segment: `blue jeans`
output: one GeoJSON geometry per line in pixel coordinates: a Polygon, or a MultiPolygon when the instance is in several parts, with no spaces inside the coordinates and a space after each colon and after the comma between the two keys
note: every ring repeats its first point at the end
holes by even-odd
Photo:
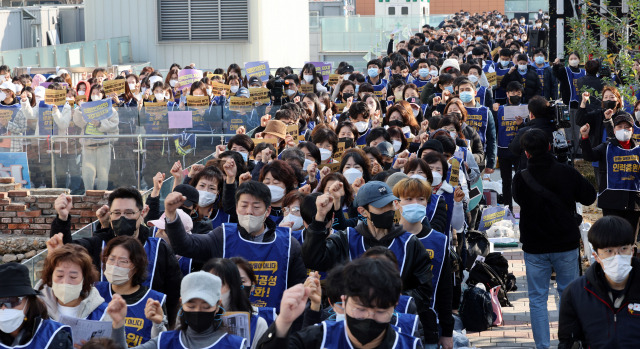
{"type": "Polygon", "coordinates": [[[557,290],[560,298],[564,289],[574,280],[579,277],[579,251],[576,249],[569,251],[556,253],[534,254],[524,253],[524,257],[527,281],[530,312],[530,318],[534,339],[536,344],[536,348],[550,348],[550,328],[547,307],[550,279],[552,272],[552,266],[556,273],[557,290]]]}

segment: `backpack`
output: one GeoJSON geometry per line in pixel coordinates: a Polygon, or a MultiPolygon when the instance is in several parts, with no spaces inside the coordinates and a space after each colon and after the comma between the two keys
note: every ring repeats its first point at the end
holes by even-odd
{"type": "Polygon", "coordinates": [[[516,279],[514,275],[508,271],[509,266],[507,259],[500,253],[493,252],[487,255],[484,262],[492,268],[501,278],[506,287],[505,291],[508,292],[517,290],[516,279]]]}
{"type": "Polygon", "coordinates": [[[476,259],[477,256],[481,256],[485,257],[489,254],[490,248],[490,243],[487,237],[486,233],[475,230],[470,230],[466,233],[467,247],[467,256],[465,269],[470,269],[476,259]]]}
{"type": "Polygon", "coordinates": [[[466,330],[469,331],[478,332],[486,330],[493,324],[494,316],[490,293],[480,288],[472,286],[464,291],[460,311],[460,316],[466,330]]]}
{"type": "Polygon", "coordinates": [[[512,306],[508,300],[505,282],[501,276],[490,266],[487,263],[476,260],[474,266],[469,272],[469,276],[467,282],[468,285],[475,285],[478,283],[484,284],[485,288],[489,290],[496,286],[501,286],[498,295],[501,306],[512,306]]]}

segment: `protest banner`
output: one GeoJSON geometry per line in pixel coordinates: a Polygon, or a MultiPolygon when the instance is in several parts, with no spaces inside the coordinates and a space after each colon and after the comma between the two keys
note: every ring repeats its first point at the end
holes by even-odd
{"type": "Polygon", "coordinates": [[[29,170],[27,156],[27,152],[0,152],[0,178],[13,177],[16,184],[22,184],[22,188],[31,188],[31,184],[29,174],[29,170]]]}
{"type": "Polygon", "coordinates": [[[119,79],[115,80],[106,80],[102,83],[105,95],[108,96],[114,95],[114,94],[119,96],[125,93],[125,86],[126,80],[124,79],[119,79]]]}
{"type": "Polygon", "coordinates": [[[53,135],[57,133],[57,126],[54,121],[53,116],[53,112],[52,105],[47,104],[43,101],[40,101],[38,110],[38,131],[39,135],[53,135]]]}
{"type": "Polygon", "coordinates": [[[45,89],[45,103],[49,105],[53,105],[62,106],[66,103],[66,90],[61,90],[45,89]]]}
{"type": "Polygon", "coordinates": [[[251,98],[237,97],[231,97],[230,99],[229,108],[230,110],[240,112],[249,112],[252,110],[253,106],[253,101],[251,98]]]}
{"type": "Polygon", "coordinates": [[[159,134],[166,133],[168,126],[168,108],[166,102],[144,102],[144,111],[146,116],[146,120],[142,122],[146,133],[149,134],[159,134]]]}
{"type": "Polygon", "coordinates": [[[213,82],[211,86],[212,86],[212,94],[215,96],[220,96],[222,91],[225,91],[225,95],[228,96],[230,95],[230,86],[219,82],[213,82]]]}
{"type": "Polygon", "coordinates": [[[113,114],[112,105],[112,99],[102,99],[104,100],[83,103],[81,107],[83,118],[86,122],[97,121],[103,120],[109,118],[113,114]]]}
{"type": "Polygon", "coordinates": [[[313,93],[314,91],[314,85],[310,84],[301,84],[300,87],[300,92],[304,94],[313,93]]]}
{"type": "Polygon", "coordinates": [[[168,111],[168,122],[169,128],[184,128],[189,129],[193,127],[192,111],[168,111]]]}
{"type": "Polygon", "coordinates": [[[330,74],[328,82],[330,83],[328,84],[332,86],[337,84],[341,75],[339,74],[330,74]]]}
{"type": "Polygon", "coordinates": [[[251,77],[255,76],[259,78],[263,81],[268,81],[270,72],[269,65],[268,61],[258,61],[254,62],[244,62],[245,72],[247,77],[251,77]]]}
{"type": "Polygon", "coordinates": [[[270,102],[269,92],[269,88],[249,88],[249,93],[254,102],[260,103],[262,104],[266,104],[270,102]]]}
{"type": "Polygon", "coordinates": [[[316,68],[316,73],[322,74],[323,82],[328,82],[332,71],[332,63],[330,62],[304,62],[306,63],[304,64],[309,63],[313,64],[316,68]]]}
{"type": "Polygon", "coordinates": [[[510,211],[506,207],[495,206],[493,207],[488,207],[484,209],[481,217],[481,221],[478,230],[481,231],[485,231],[489,229],[493,224],[499,221],[505,220],[509,220],[515,224],[516,222],[510,211]]]}
{"type": "Polygon", "coordinates": [[[210,104],[210,100],[208,96],[194,96],[188,95],[190,96],[186,96],[186,98],[187,106],[192,107],[196,107],[209,106],[210,104]]]}
{"type": "Polygon", "coordinates": [[[202,79],[203,77],[203,73],[201,70],[193,69],[183,69],[178,72],[178,81],[176,85],[176,90],[183,90],[190,87],[193,83],[202,79]]]}
{"type": "Polygon", "coordinates": [[[492,72],[490,73],[485,73],[485,75],[487,79],[488,82],[492,87],[497,86],[497,76],[496,72],[492,72]]]}
{"type": "Polygon", "coordinates": [[[503,119],[506,120],[511,121],[515,121],[518,116],[522,117],[524,119],[528,117],[529,115],[528,105],[524,104],[525,105],[515,106],[504,106],[504,115],[503,119]]]}

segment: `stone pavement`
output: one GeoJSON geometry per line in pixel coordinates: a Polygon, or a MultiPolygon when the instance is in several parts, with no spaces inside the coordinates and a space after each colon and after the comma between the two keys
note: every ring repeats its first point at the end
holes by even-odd
{"type": "MultiPolygon", "coordinates": [[[[468,332],[467,336],[473,346],[480,348],[535,348],[533,336],[530,325],[529,304],[527,293],[527,288],[523,251],[519,248],[497,248],[495,252],[501,252],[509,262],[509,270],[516,277],[518,290],[514,292],[509,292],[508,297],[514,307],[503,307],[504,326],[493,327],[486,331],[480,332],[468,332]]],[[[547,303],[551,330],[551,347],[557,347],[558,343],[557,336],[559,300],[555,286],[555,281],[550,280],[549,298],[547,303]]]]}

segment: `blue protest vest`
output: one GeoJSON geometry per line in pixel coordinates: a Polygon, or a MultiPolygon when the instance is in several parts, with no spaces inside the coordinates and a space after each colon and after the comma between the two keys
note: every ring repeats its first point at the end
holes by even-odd
{"type": "Polygon", "coordinates": [[[632,139],[636,142],[640,142],[640,127],[639,127],[634,124],[633,126],[633,130],[632,139]]]}
{"type": "Polygon", "coordinates": [[[369,127],[365,133],[356,140],[356,145],[366,145],[366,137],[369,133],[371,130],[371,125],[369,125],[369,127]]]}
{"type": "Polygon", "coordinates": [[[419,319],[417,315],[413,314],[401,313],[397,313],[395,317],[395,323],[392,319],[392,324],[396,327],[398,332],[412,336],[417,331],[418,325],[418,321],[419,319]]]}
{"type": "Polygon", "coordinates": [[[191,271],[192,267],[192,259],[187,257],[181,256],[178,262],[180,269],[183,275],[184,276],[188,275],[191,271]]]}
{"type": "Polygon", "coordinates": [[[90,313],[85,319],[90,320],[97,321],[101,321],[104,317],[108,303],[104,302],[90,313]]]}
{"type": "Polygon", "coordinates": [[[640,191],[640,146],[627,150],[608,143],[606,154],[607,172],[607,186],[605,190],[618,190],[635,192],[640,191]]]}
{"type": "MultiPolygon", "coordinates": [[[[148,299],[152,299],[158,301],[162,306],[165,302],[166,296],[162,293],[153,290],[149,288],[146,294],[137,302],[133,304],[127,304],[127,315],[125,321],[125,326],[126,340],[128,347],[134,347],[145,343],[151,339],[152,322],[146,318],[144,311],[148,299]]],[[[106,282],[98,282],[94,285],[98,290],[100,294],[108,304],[112,299],[112,292],[110,283],[106,282]]]]}
{"type": "Polygon", "coordinates": [[[426,214],[426,216],[429,220],[431,222],[436,212],[438,203],[441,198],[441,196],[436,194],[432,194],[429,201],[427,205],[426,214]]]}
{"type": "MultiPolygon", "coordinates": [[[[490,60],[486,60],[482,69],[484,72],[485,73],[489,73],[491,67],[494,67],[494,62],[490,60]]],[[[495,71],[495,68],[494,69],[495,71]]]]}
{"type": "MultiPolygon", "coordinates": [[[[323,339],[320,348],[333,349],[352,349],[353,345],[348,338],[345,325],[345,321],[324,321],[320,324],[323,328],[323,339]]],[[[396,338],[392,347],[393,348],[411,348],[415,349],[419,347],[420,340],[411,336],[394,330],[396,338]]]]}
{"type": "Polygon", "coordinates": [[[223,230],[224,244],[222,257],[227,258],[238,256],[245,258],[252,266],[257,278],[257,284],[251,298],[252,304],[257,307],[272,307],[279,309],[281,297],[288,284],[288,269],[290,256],[291,242],[290,228],[276,227],[274,240],[270,242],[260,242],[248,241],[241,237],[237,229],[237,224],[231,223],[222,224],[223,230]]]}
{"type": "Polygon", "coordinates": [[[224,223],[229,223],[230,221],[230,215],[225,212],[221,209],[217,209],[217,211],[215,217],[211,218],[212,228],[214,229],[224,223]]]}
{"type": "MultiPolygon", "coordinates": [[[[432,229],[428,235],[419,239],[422,243],[431,259],[431,264],[433,293],[430,305],[433,309],[436,301],[436,291],[438,286],[441,273],[448,247],[448,239],[446,235],[432,229]]],[[[449,277],[449,275],[445,275],[445,277],[449,277]]]]}
{"type": "MultiPolygon", "coordinates": [[[[407,232],[404,233],[404,234],[394,239],[390,246],[386,246],[396,255],[399,265],[400,274],[402,274],[406,258],[406,246],[410,239],[413,235],[407,232]]],[[[348,227],[349,253],[350,260],[353,260],[361,256],[366,250],[364,243],[364,237],[357,232],[354,228],[348,227]]]]}
{"type": "Polygon", "coordinates": [[[475,99],[479,104],[483,105],[485,104],[486,90],[487,88],[484,86],[480,86],[477,90],[475,99]]]}
{"type": "MultiPolygon", "coordinates": [[[[144,248],[147,255],[148,264],[147,269],[147,279],[141,285],[151,288],[151,286],[155,272],[157,259],[160,242],[160,238],[153,237],[149,237],[145,243],[144,248]]],[[[103,273],[101,268],[101,279],[103,282],[107,282],[107,280],[103,273]]],[[[104,251],[106,244],[103,240],[102,245],[102,251],[104,251]]]]}
{"type": "Polygon", "coordinates": [[[541,82],[543,88],[540,92],[540,95],[543,96],[544,94],[544,75],[545,69],[549,67],[549,64],[545,62],[544,66],[541,68],[534,64],[531,65],[536,69],[536,72],[541,82]]]}
{"type": "Polygon", "coordinates": [[[61,324],[52,320],[41,320],[36,329],[31,340],[24,345],[16,346],[7,346],[1,343],[0,344],[0,348],[5,349],[13,348],[26,349],[44,349],[49,348],[52,340],[58,332],[65,331],[71,334],[71,329],[69,326],[61,324]]]}
{"type": "MultiPolygon", "coordinates": [[[[182,343],[180,330],[176,330],[172,331],[161,332],[158,338],[158,349],[173,349],[178,348],[189,349],[182,343]]],[[[202,349],[223,348],[229,348],[246,349],[246,339],[235,335],[225,334],[209,347],[202,349]]]]}
{"type": "MultiPolygon", "coordinates": [[[[54,122],[53,115],[53,105],[47,105],[44,101],[40,101],[38,105],[38,127],[39,135],[53,135],[57,134],[58,130],[57,124],[54,122]]],[[[60,112],[62,111],[60,106],[60,112]]]]}
{"type": "Polygon", "coordinates": [[[406,295],[401,294],[398,303],[395,308],[395,311],[399,313],[408,313],[409,307],[411,303],[415,303],[413,297],[406,295]]]}
{"type": "Polygon", "coordinates": [[[489,108],[482,106],[484,107],[474,108],[466,107],[467,113],[467,118],[466,123],[470,126],[474,128],[480,137],[483,144],[486,144],[486,131],[488,123],[488,114],[489,108]]]}
{"type": "Polygon", "coordinates": [[[262,307],[258,308],[258,316],[266,320],[268,326],[269,326],[275,321],[276,317],[276,309],[272,307],[262,307]]]}
{"type": "Polygon", "coordinates": [[[447,209],[447,222],[445,226],[445,234],[450,237],[451,227],[452,216],[454,205],[454,194],[452,193],[444,192],[441,194],[445,201],[447,209]]]}
{"type": "Polygon", "coordinates": [[[498,124],[497,127],[497,135],[498,141],[497,143],[499,148],[507,148],[515,136],[517,132],[516,120],[504,120],[504,106],[500,106],[497,115],[498,124]]]}
{"type": "Polygon", "coordinates": [[[565,69],[567,76],[571,93],[570,102],[580,102],[581,100],[580,94],[577,88],[577,80],[582,77],[586,75],[586,71],[584,69],[580,69],[578,73],[574,73],[569,67],[565,67],[565,69]]]}
{"type": "Polygon", "coordinates": [[[161,107],[148,107],[146,104],[144,107],[144,115],[145,119],[141,121],[143,127],[147,135],[148,134],[164,134],[168,133],[168,112],[173,109],[176,103],[170,102],[166,102],[167,106],[163,108],[161,107]]]}
{"type": "Polygon", "coordinates": [[[280,224],[280,223],[284,218],[284,216],[281,216],[269,215],[269,219],[271,219],[276,225],[276,226],[280,224]]]}
{"type": "Polygon", "coordinates": [[[501,82],[503,78],[508,72],[513,65],[514,64],[510,63],[509,64],[506,68],[502,68],[502,64],[496,64],[495,67],[496,74],[497,80],[497,87],[495,91],[495,99],[505,99],[507,98],[506,94],[506,90],[504,88],[500,87],[501,82]]]}

